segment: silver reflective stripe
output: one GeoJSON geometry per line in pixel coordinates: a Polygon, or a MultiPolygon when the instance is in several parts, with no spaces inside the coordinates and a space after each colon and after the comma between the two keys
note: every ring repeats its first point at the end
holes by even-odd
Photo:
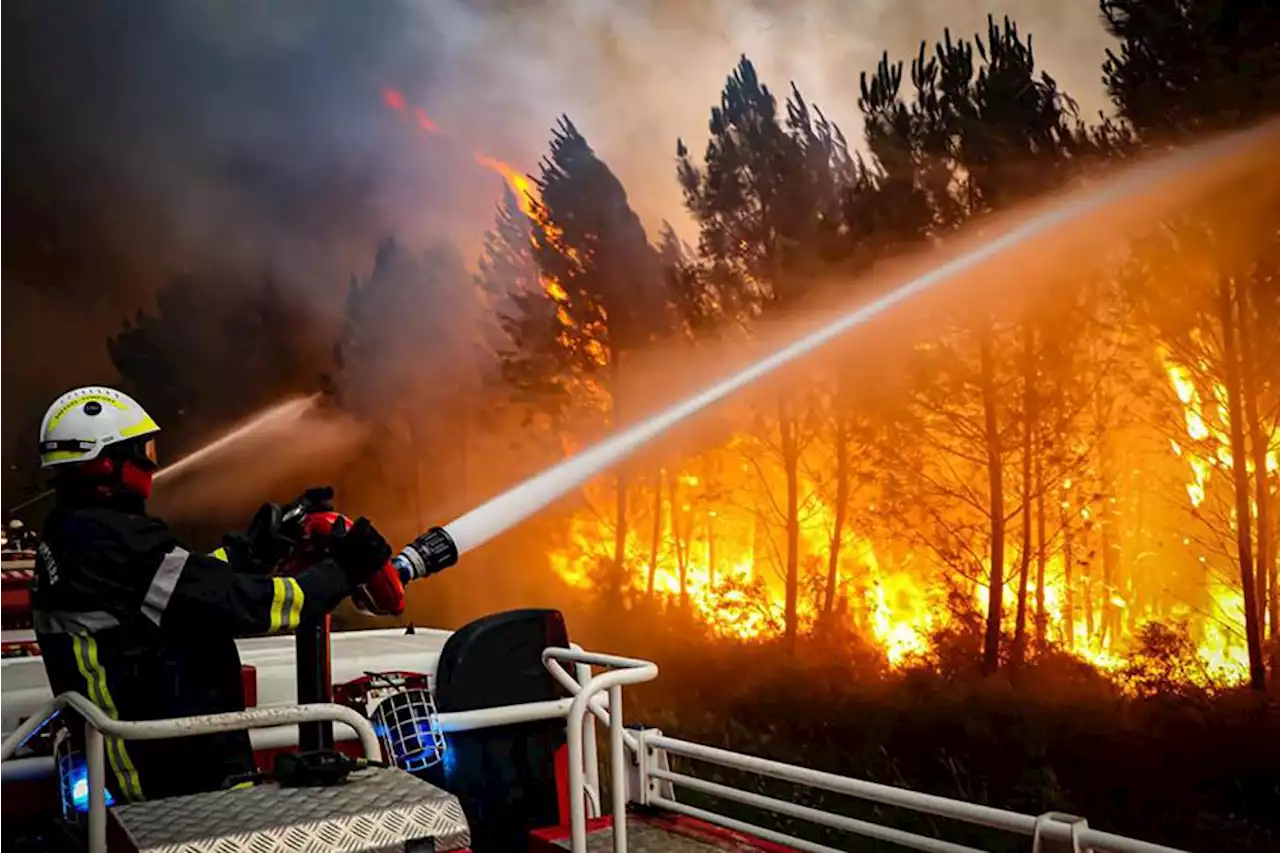
{"type": "Polygon", "coordinates": [[[50,634],[68,634],[100,631],[120,626],[120,622],[112,614],[103,611],[73,612],[32,610],[33,627],[37,633],[50,634]]]}
{"type": "Polygon", "coordinates": [[[155,624],[159,626],[165,610],[176,587],[190,552],[180,547],[175,547],[172,551],[165,555],[155,573],[142,605],[142,613],[155,624]]]}
{"type": "Polygon", "coordinates": [[[296,585],[298,584],[292,579],[286,579],[284,586],[285,592],[282,610],[282,618],[281,622],[283,630],[292,630],[297,628],[292,619],[296,585]]]}

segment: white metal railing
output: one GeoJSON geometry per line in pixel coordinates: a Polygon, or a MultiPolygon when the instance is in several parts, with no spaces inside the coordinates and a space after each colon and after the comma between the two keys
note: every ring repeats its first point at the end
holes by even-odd
{"type": "MultiPolygon", "coordinates": [[[[1047,841],[1068,845],[1077,853],[1093,849],[1125,853],[1178,853],[1182,851],[1089,828],[1085,819],[1057,813],[1032,816],[832,774],[668,737],[658,730],[627,731],[622,723],[622,687],[656,679],[658,665],[644,660],[585,652],[576,644],[568,648],[547,648],[541,657],[546,670],[570,693],[570,698],[438,715],[438,722],[443,732],[457,732],[539,720],[566,719],[571,851],[586,853],[586,813],[601,814],[595,725],[598,720],[609,727],[611,802],[614,853],[626,852],[626,809],[628,801],[663,809],[809,853],[840,853],[832,848],[677,801],[674,789],[682,788],[856,835],[931,853],[983,853],[974,848],[785,801],[670,770],[666,757],[675,755],[921,813],[1030,836],[1034,853],[1047,841]],[[592,666],[607,669],[593,675],[592,666]],[[572,663],[574,676],[563,666],[572,663]]],[[[380,756],[379,743],[369,722],[358,712],[340,705],[270,706],[232,713],[154,721],[115,721],[78,693],[65,693],[50,701],[3,741],[4,782],[45,775],[54,769],[47,759],[12,759],[13,753],[61,709],[70,706],[85,719],[89,786],[90,853],[105,851],[104,735],[135,740],[162,739],[231,730],[266,729],[265,735],[279,735],[283,747],[300,722],[339,721],[351,728],[368,756],[380,756]]]]}
{"type": "Polygon", "coordinates": [[[584,805],[584,765],[583,732],[587,713],[602,714],[608,719],[610,742],[610,773],[613,853],[626,853],[626,828],[628,740],[638,746],[638,740],[623,729],[621,689],[625,685],[647,682],[658,676],[657,664],[644,660],[585,652],[580,649],[547,648],[543,653],[543,663],[558,681],[575,693],[567,720],[569,792],[571,853],[586,853],[586,819],[584,805]],[[582,665],[607,667],[608,671],[591,676],[584,684],[570,678],[560,665],[562,661],[582,665]],[[604,691],[608,691],[608,710],[604,711],[592,705],[593,698],[604,691]]]}
{"type": "Polygon", "coordinates": [[[315,704],[256,708],[243,711],[148,721],[122,721],[112,719],[82,694],[68,691],[53,698],[6,737],[0,750],[0,760],[8,762],[16,751],[63,709],[70,708],[78,713],[84,721],[88,792],[88,853],[106,853],[105,750],[104,735],[127,740],[159,740],[256,728],[317,722],[338,722],[349,726],[357,733],[366,757],[378,760],[382,757],[379,742],[371,723],[362,715],[347,706],[332,704],[315,704]]]}
{"type": "Polygon", "coordinates": [[[1116,853],[1183,853],[1171,848],[1089,828],[1085,819],[1053,812],[1037,817],[856,779],[746,755],[665,736],[658,729],[638,732],[639,797],[642,804],[665,809],[811,853],[840,853],[836,849],[680,803],[660,790],[661,782],[846,832],[931,853],[983,853],[970,847],[800,805],[665,769],[666,755],[676,755],[890,806],[1033,837],[1033,852],[1046,840],[1071,845],[1072,851],[1104,850],[1116,853]]]}

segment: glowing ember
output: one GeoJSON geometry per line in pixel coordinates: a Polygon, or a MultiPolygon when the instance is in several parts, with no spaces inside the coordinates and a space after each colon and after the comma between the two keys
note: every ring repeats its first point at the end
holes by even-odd
{"type": "Polygon", "coordinates": [[[385,88],[382,94],[383,101],[392,110],[399,112],[403,111],[405,107],[405,101],[402,94],[398,90],[391,88],[385,88]]]}

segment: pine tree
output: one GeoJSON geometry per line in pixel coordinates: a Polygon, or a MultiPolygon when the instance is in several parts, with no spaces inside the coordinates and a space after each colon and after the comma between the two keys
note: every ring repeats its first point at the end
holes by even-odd
{"type": "Polygon", "coordinates": [[[573,370],[570,347],[566,344],[572,333],[571,318],[558,310],[560,304],[545,286],[534,253],[535,226],[524,213],[514,192],[504,182],[502,200],[496,212],[494,226],[485,236],[483,253],[478,264],[477,284],[488,307],[488,322],[482,327],[488,350],[496,356],[503,382],[514,391],[516,401],[548,416],[553,424],[560,420],[567,405],[566,374],[573,370]]]}
{"type": "Polygon", "coordinates": [[[1280,107],[1280,31],[1275,4],[1256,0],[1100,0],[1099,5],[1106,28],[1120,43],[1118,52],[1109,50],[1102,72],[1108,91],[1123,118],[1151,142],[1197,130],[1237,126],[1274,114],[1280,107]]]}
{"type": "MultiPolygon", "coordinates": [[[[877,156],[879,193],[863,197],[864,213],[880,212],[895,240],[944,239],[955,228],[1025,195],[1045,190],[1066,177],[1073,150],[1082,143],[1073,104],[1047,75],[1036,71],[1030,38],[1024,40],[1009,20],[999,27],[989,18],[986,36],[954,41],[948,32],[929,54],[923,45],[911,67],[914,103],[901,99],[902,67],[883,58],[874,75],[862,77],[862,99],[868,145],[877,156]]],[[[983,649],[984,670],[994,672],[999,666],[1011,486],[1022,496],[1022,588],[1033,550],[1029,525],[1034,491],[1036,332],[1031,319],[1014,299],[998,295],[954,312],[939,337],[916,351],[913,427],[936,452],[922,455],[910,447],[889,447],[917,495],[904,509],[927,531],[926,542],[958,575],[987,588],[987,618],[983,649]],[[1021,476],[1011,476],[1010,462],[1021,460],[1021,476]],[[1022,323],[1010,322],[1010,314],[1023,314],[1022,323]]],[[[1025,633],[1025,603],[1018,608],[1019,648],[1025,633]]]]}
{"type": "Polygon", "coordinates": [[[417,528],[424,526],[432,507],[424,501],[448,499],[449,478],[442,478],[429,493],[425,487],[423,465],[441,469],[459,458],[457,412],[474,379],[467,375],[474,362],[474,328],[478,313],[472,280],[457,252],[448,244],[436,244],[420,255],[391,238],[380,245],[368,280],[352,279],[345,312],[343,332],[334,356],[339,369],[335,379],[338,401],[348,411],[374,426],[370,440],[385,450],[377,455],[382,483],[399,490],[413,508],[417,528]],[[441,436],[427,431],[428,422],[448,421],[448,434],[441,436]]]}
{"type": "MultiPolygon", "coordinates": [[[[816,120],[798,91],[793,88],[785,126],[779,122],[777,102],[745,55],[726,82],[719,105],[711,110],[710,133],[701,169],[693,163],[683,142],[677,143],[678,171],[688,209],[700,227],[699,247],[705,263],[702,294],[682,297],[684,306],[714,305],[727,321],[748,325],[758,316],[790,310],[804,297],[821,265],[839,254],[840,200],[851,165],[840,132],[819,113],[816,120]]],[[[802,394],[779,388],[770,427],[760,441],[777,457],[786,483],[782,514],[786,529],[785,570],[785,639],[791,649],[797,637],[800,576],[800,460],[811,437],[802,409],[802,394]]]]}
{"type": "MultiPolygon", "coordinates": [[[[574,369],[596,379],[608,400],[609,419],[616,427],[628,418],[627,357],[664,333],[668,323],[668,304],[659,259],[629,202],[622,184],[567,117],[562,117],[553,133],[548,156],[543,159],[537,183],[540,197],[533,209],[540,226],[534,232],[534,256],[545,286],[555,297],[563,331],[559,336],[574,369]]],[[[628,479],[626,466],[618,467],[615,501],[615,531],[612,570],[605,594],[616,601],[626,583],[627,493],[628,479]]]]}

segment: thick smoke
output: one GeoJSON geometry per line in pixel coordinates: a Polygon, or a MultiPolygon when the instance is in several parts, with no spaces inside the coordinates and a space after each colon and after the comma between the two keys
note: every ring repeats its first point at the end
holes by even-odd
{"type": "MultiPolygon", "coordinates": [[[[949,25],[958,36],[984,28],[987,7],[976,2],[650,0],[646,2],[449,0],[358,4],[339,0],[188,0],[181,2],[11,3],[5,10],[10,49],[5,66],[4,378],[6,487],[15,464],[30,451],[30,423],[56,394],[72,385],[115,380],[103,341],[139,309],[149,309],[156,289],[177,271],[226,272],[230,282],[270,270],[322,313],[337,319],[350,273],[368,273],[377,241],[392,233],[414,246],[443,235],[474,259],[498,193],[500,178],[472,160],[478,150],[534,172],[557,114],[568,113],[620,176],[647,226],[683,220],[672,160],[677,136],[701,150],[709,108],[739,54],[747,53],[781,96],[791,80],[857,138],[857,74],[874,66],[882,49],[903,58],[949,25]],[[433,117],[443,133],[426,135],[381,102],[388,86],[433,117]]],[[[1035,35],[1042,64],[1092,112],[1103,102],[1096,72],[1106,40],[1093,5],[1036,0],[1005,9],[1035,35]]]]}
{"type": "Polygon", "coordinates": [[[496,146],[498,154],[530,167],[543,150],[547,128],[555,114],[566,111],[624,182],[636,209],[651,227],[665,217],[678,224],[682,216],[673,165],[675,140],[681,136],[699,153],[711,105],[716,103],[725,78],[742,53],[749,56],[781,99],[792,80],[856,141],[861,131],[856,108],[859,73],[873,69],[885,49],[896,59],[914,57],[922,40],[937,41],[947,26],[957,38],[985,32],[987,13],[1008,14],[1034,36],[1040,64],[1077,98],[1085,115],[1097,113],[1105,99],[1098,72],[1108,41],[1095,4],[1026,0],[1001,6],[973,0],[863,0],[857,3],[834,0],[542,0],[528,3],[446,1],[408,4],[418,23],[408,36],[436,49],[436,77],[405,84],[444,126],[460,128],[475,142],[496,146]]]}

